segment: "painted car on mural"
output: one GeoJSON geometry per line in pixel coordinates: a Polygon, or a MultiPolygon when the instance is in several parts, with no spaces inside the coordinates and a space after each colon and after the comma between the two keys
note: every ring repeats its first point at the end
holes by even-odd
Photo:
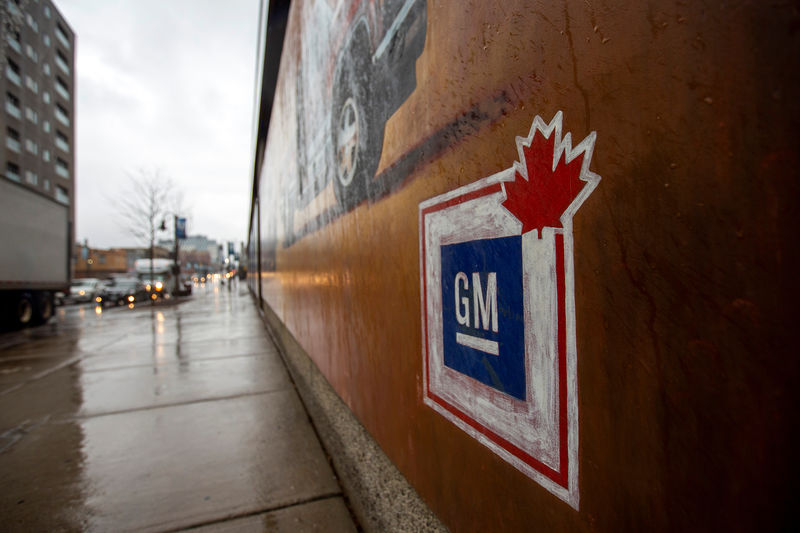
{"type": "Polygon", "coordinates": [[[303,3],[300,60],[295,84],[297,120],[298,177],[287,193],[292,205],[287,223],[290,238],[320,217],[326,219],[351,209],[366,199],[379,197],[389,188],[374,177],[382,151],[385,122],[404,102],[416,87],[415,64],[424,47],[427,21],[425,0],[310,0],[303,3]]]}

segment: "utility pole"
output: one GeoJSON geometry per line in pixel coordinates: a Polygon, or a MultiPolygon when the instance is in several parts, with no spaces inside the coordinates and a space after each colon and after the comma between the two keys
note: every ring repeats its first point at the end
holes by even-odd
{"type": "Polygon", "coordinates": [[[178,258],[179,245],[178,236],[178,215],[174,213],[174,264],[175,286],[174,292],[176,297],[178,296],[179,292],[179,282],[180,268],[178,258]]]}

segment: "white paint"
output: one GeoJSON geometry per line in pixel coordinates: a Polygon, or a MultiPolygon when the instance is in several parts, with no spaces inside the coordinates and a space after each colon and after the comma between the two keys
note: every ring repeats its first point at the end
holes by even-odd
{"type": "Polygon", "coordinates": [[[499,355],[499,344],[495,341],[489,340],[458,332],[456,334],[456,341],[458,344],[478,350],[482,352],[497,356],[499,355]]]}
{"type": "Polygon", "coordinates": [[[496,271],[488,273],[486,297],[484,299],[479,272],[472,273],[473,284],[474,318],[474,328],[479,330],[482,321],[482,325],[483,329],[488,331],[491,323],[491,328],[493,332],[498,332],[497,293],[496,271]]]}
{"type": "Polygon", "coordinates": [[[408,15],[413,5],[418,0],[407,0],[403,6],[376,50],[375,54],[372,58],[372,62],[375,63],[382,57],[398,30],[400,26],[408,15]]]}
{"type": "Polygon", "coordinates": [[[463,285],[465,290],[469,288],[468,280],[466,274],[462,272],[458,272],[455,277],[454,284],[455,282],[455,310],[457,323],[461,325],[468,326],[469,324],[469,297],[461,297],[460,287],[463,285]]]}
{"type": "MultiPolygon", "coordinates": [[[[552,493],[575,508],[579,508],[577,363],[572,226],[572,217],[597,184],[599,176],[589,170],[596,135],[593,131],[573,149],[571,134],[562,135],[562,114],[559,110],[549,124],[535,116],[528,136],[516,138],[520,160],[504,171],[431,199],[420,204],[420,252],[423,338],[423,399],[425,403],[552,493]],[[521,235],[522,224],[501,205],[506,198],[504,182],[514,180],[515,172],[528,179],[523,147],[528,146],[537,132],[547,138],[554,136],[553,170],[563,155],[567,163],[584,153],[580,178],[587,184],[561,216],[561,228],[544,227],[540,236],[534,230],[522,236],[523,290],[526,400],[522,401],[502,393],[444,365],[443,358],[440,246],[482,239],[521,235]],[[564,308],[565,366],[566,406],[560,406],[558,326],[559,308],[564,308]],[[559,302],[556,252],[557,234],[563,237],[564,299],[559,302]],[[499,182],[503,190],[470,199],[456,205],[426,212],[478,192],[499,182]],[[485,429],[480,431],[437,402],[435,396],[485,429]],[[561,440],[559,414],[563,409],[566,419],[566,443],[561,440]],[[568,472],[564,483],[557,482],[562,476],[549,472],[562,473],[566,467],[568,472]],[[521,450],[534,460],[523,459],[516,449],[521,450]],[[501,437],[505,442],[490,437],[487,430],[501,437]],[[567,462],[561,464],[562,448],[567,462]]],[[[497,327],[496,305],[473,288],[473,293],[481,294],[481,302],[473,298],[473,317],[477,328],[479,312],[485,326],[492,310],[492,325],[497,327]]],[[[467,290],[467,275],[456,275],[456,318],[461,325],[469,324],[468,299],[460,298],[459,283],[467,290]]]]}

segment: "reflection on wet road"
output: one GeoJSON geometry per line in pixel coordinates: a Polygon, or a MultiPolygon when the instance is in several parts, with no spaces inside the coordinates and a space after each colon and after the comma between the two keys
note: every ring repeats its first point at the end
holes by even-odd
{"type": "Polygon", "coordinates": [[[0,510],[4,530],[164,531],[203,526],[203,530],[269,531],[355,530],[343,501],[340,489],[277,352],[269,338],[244,287],[196,286],[194,296],[185,302],[153,307],[146,305],[129,308],[62,307],[51,324],[26,331],[0,334],[0,510]]]}

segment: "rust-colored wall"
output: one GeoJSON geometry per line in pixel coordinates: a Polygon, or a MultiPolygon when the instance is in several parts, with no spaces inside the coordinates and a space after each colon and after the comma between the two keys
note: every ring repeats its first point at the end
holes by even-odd
{"type": "MultiPolygon", "coordinates": [[[[789,521],[791,481],[798,475],[792,451],[798,371],[794,333],[798,290],[798,164],[800,15],[794,3],[736,2],[427,2],[425,48],[416,62],[416,84],[386,125],[375,184],[356,207],[342,207],[329,178],[318,175],[319,191],[298,193],[300,150],[327,150],[326,143],[298,133],[298,121],[307,120],[328,139],[330,123],[300,114],[297,78],[304,60],[326,65],[326,52],[303,44],[313,1],[293,1],[258,188],[260,220],[250,236],[260,235],[262,296],[286,324],[336,390],[437,515],[454,531],[589,530],[768,530],[789,521]],[[603,178],[573,219],[579,430],[580,509],[573,509],[423,403],[419,203],[510,167],[518,158],[515,136],[526,135],[536,114],[548,121],[561,109],[565,127],[577,140],[598,133],[590,168],[603,178]]],[[[336,81],[334,67],[323,67],[325,84],[302,90],[323,91],[336,81]]]]}

